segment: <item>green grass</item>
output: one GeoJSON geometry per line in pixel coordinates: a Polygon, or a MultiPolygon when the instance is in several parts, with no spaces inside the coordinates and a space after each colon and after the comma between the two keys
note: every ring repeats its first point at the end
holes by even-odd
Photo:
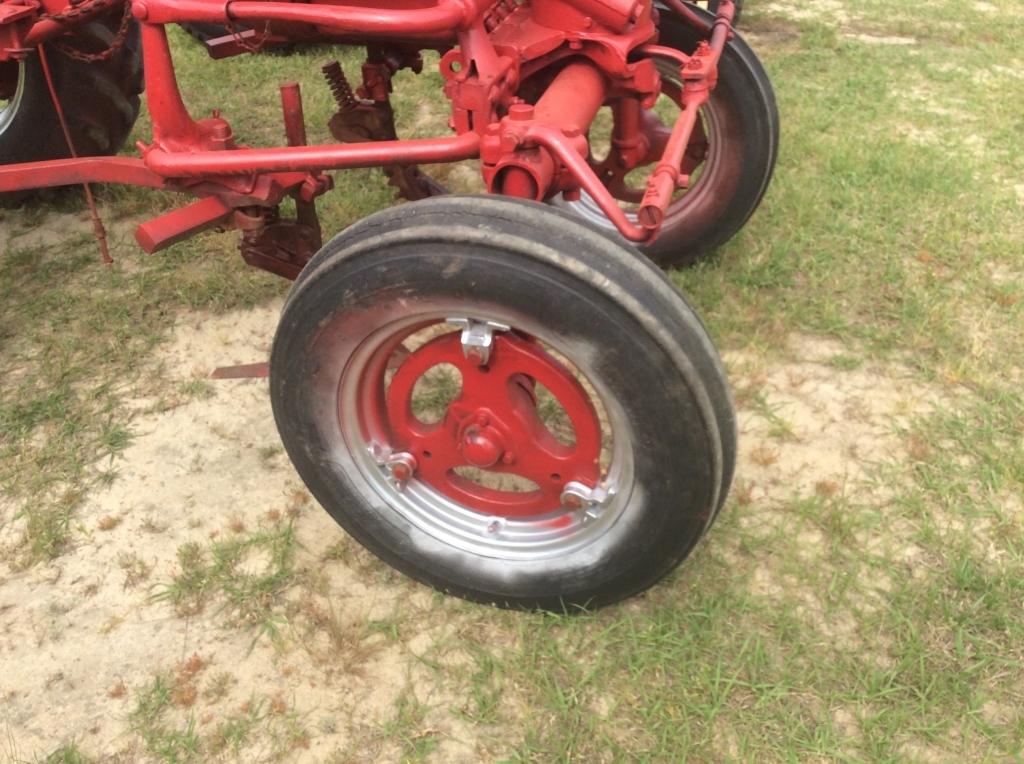
{"type": "MultiPolygon", "coordinates": [[[[436,635],[414,658],[423,674],[370,729],[357,728],[338,761],[385,749],[404,759],[443,758],[443,723],[456,723],[483,760],[526,761],[682,760],[1013,761],[1024,755],[1024,616],[1024,398],[1020,392],[1024,337],[1024,223],[1020,43],[1024,20],[1013,0],[990,0],[996,15],[950,0],[925,5],[869,1],[843,4],[847,16],[824,11],[795,18],[796,3],[750,4],[743,18],[777,88],[783,129],[779,166],[764,204],[740,235],[707,263],[671,275],[694,301],[721,346],[779,366],[800,355],[800,337],[827,337],[842,347],[825,362],[838,379],[893,367],[906,387],[927,392],[934,405],[891,426],[897,453],[866,455],[866,485],[819,485],[812,492],[777,486],[768,500],[756,499],[742,470],[729,505],[704,545],[664,585],[617,607],[573,617],[509,614],[438,597],[429,614],[400,612],[352,628],[320,602],[333,596],[319,569],[340,564],[372,578],[386,575],[343,541],[316,561],[297,545],[288,522],[179,550],[179,573],[153,590],[184,615],[212,609],[230,626],[307,647],[312,656],[349,655],[354,673],[381,642],[404,645],[425,619],[436,635]],[[911,36],[915,45],[874,44],[849,35],[911,36]],[[267,563],[255,572],[242,572],[242,561],[257,553],[267,563]]],[[[165,407],[210,393],[204,382],[167,389],[147,365],[176,317],[187,311],[227,311],[255,305],[284,287],[238,262],[230,236],[206,235],[154,257],[136,256],[121,223],[114,236],[116,265],[102,268],[87,237],[72,235],[48,246],[10,246],[0,258],[0,485],[23,540],[11,553],[18,565],[58,555],[76,541],[75,512],[95,486],[117,478],[117,455],[132,441],[132,416],[124,398],[148,390],[165,407]]],[[[182,81],[195,114],[221,105],[242,140],[256,145],[281,139],[274,82],[297,78],[303,83],[311,140],[325,140],[331,102],[315,71],[330,51],[225,61],[213,79],[200,49],[174,33],[182,81]],[[266,84],[224,91],[223,81],[266,84]]],[[[293,713],[275,714],[257,702],[198,733],[190,709],[175,705],[173,673],[139,689],[130,724],[152,757],[171,762],[242,751],[259,731],[273,728],[274,751],[285,752],[316,735],[293,713]]],[[[321,200],[328,233],[392,202],[378,171],[339,173],[338,190],[321,200]]],[[[406,134],[441,133],[444,115],[438,75],[402,75],[396,99],[406,134]]],[[[801,435],[783,407],[743,370],[734,373],[742,410],[763,424],[773,453],[795,446],[801,435]]],[[[176,198],[128,189],[105,189],[100,197],[108,218],[136,219],[172,207],[176,198]]],[[[121,573],[137,587],[150,575],[143,562],[125,557],[121,573]]],[[[46,207],[20,211],[14,224],[26,230],[45,222],[46,207]]],[[[81,214],[74,196],[58,195],[50,209],[81,214]]],[[[56,762],[84,759],[71,744],[54,754],[56,762]]],[[[226,694],[230,677],[209,683],[211,698],[226,694]]],[[[355,73],[358,53],[344,57],[355,73]]]]}
{"type": "Polygon", "coordinates": [[[187,616],[201,612],[209,600],[215,599],[233,623],[254,628],[258,635],[276,636],[281,618],[280,595],[292,581],[294,570],[295,542],[293,525],[289,520],[255,532],[244,532],[226,540],[212,542],[207,549],[193,541],[178,549],[179,572],[170,583],[160,585],[155,589],[154,598],[171,602],[180,615],[187,616]],[[254,570],[243,570],[242,566],[254,560],[254,570]]]}

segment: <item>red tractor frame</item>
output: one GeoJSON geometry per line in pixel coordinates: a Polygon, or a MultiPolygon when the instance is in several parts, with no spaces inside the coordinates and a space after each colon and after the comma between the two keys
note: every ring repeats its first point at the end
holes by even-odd
{"type": "Polygon", "coordinates": [[[601,604],[641,591],[677,565],[711,523],[727,492],[735,457],[733,413],[721,366],[705,331],[684,301],[627,241],[664,266],[691,262],[733,235],[757,206],[769,180],[777,148],[777,119],[770,86],[758,62],[733,29],[734,2],[719,0],[712,14],[680,0],[316,0],[83,0],[0,0],[0,97],[19,104],[29,64],[41,72],[67,145],[63,155],[2,165],[4,112],[0,110],[0,193],[74,184],[120,183],[182,192],[199,200],[140,225],[135,238],[150,253],[209,228],[238,228],[245,261],[297,281],[283,315],[269,370],[275,412],[288,452],[318,500],[363,544],[410,575],[463,596],[509,606],[557,608],[601,604]],[[189,113],[179,89],[166,30],[168,24],[219,24],[225,32],[207,43],[213,58],[255,52],[266,45],[311,43],[367,46],[361,84],[354,92],[337,63],[323,67],[339,108],[330,128],[338,143],[308,146],[300,90],[294,83],[280,87],[287,146],[259,148],[242,145],[221,112],[198,120],[189,113]],[[80,96],[54,83],[55,56],[94,65],[138,33],[153,140],[137,144],[140,156],[82,156],[63,103],[80,96]],[[314,200],[333,187],[328,171],[383,166],[404,198],[421,201],[377,214],[323,246],[314,200]],[[422,51],[436,50],[451,111],[449,136],[399,140],[389,99],[396,71],[422,69],[422,51]],[[415,166],[478,159],[488,197],[450,197],[415,166]],[[413,392],[418,381],[440,364],[457,370],[462,386],[435,422],[416,414],[413,392]],[[109,49],[73,54],[76,28],[101,17],[116,21],[109,49]],[[590,128],[604,107],[613,117],[606,156],[592,156],[590,128]],[[565,439],[540,415],[546,394],[567,422],[565,439]],[[278,206],[288,196],[295,200],[296,218],[283,219],[278,206]],[[667,97],[675,116],[666,122],[653,108],[667,97]]]}

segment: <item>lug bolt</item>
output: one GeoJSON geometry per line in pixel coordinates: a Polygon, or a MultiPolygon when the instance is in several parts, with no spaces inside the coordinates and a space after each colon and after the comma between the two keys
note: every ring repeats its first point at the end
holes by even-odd
{"type": "Polygon", "coordinates": [[[577,510],[583,508],[583,502],[582,498],[574,494],[564,496],[563,503],[565,507],[571,510],[577,510]]]}
{"type": "Polygon", "coordinates": [[[397,489],[401,491],[404,487],[407,481],[412,477],[416,470],[417,464],[415,457],[407,453],[398,453],[388,457],[384,464],[397,489]]]}

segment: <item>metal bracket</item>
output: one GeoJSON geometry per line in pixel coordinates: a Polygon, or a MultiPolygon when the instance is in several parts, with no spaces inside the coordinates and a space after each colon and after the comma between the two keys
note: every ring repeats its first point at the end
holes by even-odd
{"type": "Polygon", "coordinates": [[[583,523],[598,519],[602,513],[606,504],[616,495],[616,487],[601,483],[592,488],[575,481],[571,481],[564,486],[561,496],[562,506],[572,510],[581,510],[583,523]]]}
{"type": "Polygon", "coordinates": [[[445,320],[451,324],[462,327],[461,342],[464,356],[479,367],[488,364],[493,344],[493,332],[510,332],[510,326],[491,321],[480,321],[470,318],[450,317],[445,320]]]}

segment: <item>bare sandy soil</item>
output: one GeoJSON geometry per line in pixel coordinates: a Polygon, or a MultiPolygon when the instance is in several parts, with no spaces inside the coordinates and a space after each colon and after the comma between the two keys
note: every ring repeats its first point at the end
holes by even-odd
{"type": "MultiPolygon", "coordinates": [[[[306,594],[303,605],[313,602],[332,612],[330,629],[362,629],[366,623],[385,619],[400,603],[405,613],[430,608],[431,592],[396,579],[355,552],[356,566],[322,561],[325,551],[343,537],[333,520],[311,502],[279,447],[264,380],[215,381],[211,397],[156,414],[147,411],[156,401],[136,400],[135,441],[117,464],[119,477],[109,490],[95,492],[77,516],[78,532],[74,549],[57,560],[22,571],[3,569],[0,579],[0,758],[32,758],[73,739],[88,753],[138,760],[148,757],[129,719],[137,698],[159,672],[190,675],[197,696],[179,699],[182,713],[196,716],[200,735],[228,717],[261,705],[271,721],[237,753],[239,759],[276,758],[285,753],[313,762],[349,745],[351,737],[395,715],[396,698],[419,678],[417,655],[432,639],[430,633],[396,644],[385,637],[355,640],[352,655],[330,654],[323,634],[294,635],[277,646],[247,629],[225,628],[225,615],[214,606],[185,618],[153,595],[180,570],[176,558],[179,546],[273,527],[294,514],[301,569],[315,570],[327,599],[306,594]],[[137,582],[122,561],[140,560],[152,573],[137,582]],[[227,692],[213,692],[213,685],[227,685],[227,692]],[[281,716],[275,733],[273,709],[281,716]]],[[[188,316],[159,360],[170,379],[203,379],[218,365],[266,359],[279,307],[274,306],[210,321],[188,316]]],[[[440,751],[447,760],[472,759],[450,719],[440,751]]],[[[269,564],[257,550],[241,567],[254,573],[269,564]]],[[[387,740],[365,752],[368,760],[387,753],[387,740]]],[[[428,704],[438,704],[428,686],[417,695],[428,704]]]]}
{"type": "MultiPolygon", "coordinates": [[[[142,761],[150,755],[130,715],[157,673],[176,677],[186,696],[176,699],[177,728],[193,716],[200,736],[209,734],[225,719],[259,708],[264,720],[239,748],[222,751],[223,758],[321,760],[338,750],[355,759],[393,758],[398,753],[382,730],[396,714],[396,703],[409,688],[429,708],[420,725],[441,740],[437,761],[476,760],[479,754],[474,732],[456,716],[460,703],[418,659],[458,630],[459,618],[438,619],[435,595],[394,575],[359,549],[336,556],[328,553],[345,535],[308,496],[279,447],[264,380],[211,381],[211,396],[154,412],[155,400],[135,400],[134,441],[117,462],[118,478],[109,489],[95,491],[78,514],[74,548],[55,561],[21,571],[0,568],[0,753],[9,758],[32,758],[73,739],[86,753],[142,761]],[[179,572],[178,547],[280,526],[291,515],[299,542],[295,569],[317,586],[294,585],[283,596],[298,604],[289,612],[329,614],[284,626],[277,642],[236,624],[215,604],[187,616],[154,595],[179,572]],[[367,628],[397,612],[422,626],[393,639],[367,628]],[[133,576],[130,560],[140,560],[150,573],[133,576]],[[350,641],[336,639],[348,629],[355,635],[350,641]]],[[[741,405],[741,460],[734,492],[766,513],[797,493],[841,490],[854,496],[876,490],[865,481],[864,464],[899,454],[901,446],[893,425],[930,404],[927,393],[901,382],[899,370],[864,367],[840,372],[833,363],[843,349],[812,337],[793,337],[791,359],[770,361],[746,352],[726,356],[741,405]]],[[[186,314],[156,362],[170,380],[204,379],[219,365],[260,361],[267,357],[279,305],[214,318],[186,314]]],[[[258,551],[242,567],[256,572],[269,563],[258,551]]],[[[759,511],[747,510],[750,521],[757,522],[759,511]]]]}

